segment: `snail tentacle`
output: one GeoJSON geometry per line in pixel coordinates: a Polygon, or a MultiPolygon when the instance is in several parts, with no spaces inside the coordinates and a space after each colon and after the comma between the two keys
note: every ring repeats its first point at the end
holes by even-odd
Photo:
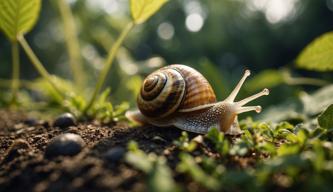
{"type": "Polygon", "coordinates": [[[243,106],[248,103],[256,99],[265,95],[269,95],[269,90],[266,88],[264,89],[260,92],[256,94],[253,95],[241,100],[242,101],[235,102],[235,104],[237,104],[239,106],[243,106]]]}
{"type": "Polygon", "coordinates": [[[237,85],[227,98],[224,100],[227,102],[234,102],[235,99],[241,88],[245,81],[248,76],[250,76],[251,73],[250,70],[245,70],[243,77],[242,77],[237,85]]]}
{"type": "Polygon", "coordinates": [[[244,106],[246,107],[241,107],[235,112],[238,114],[251,111],[257,111],[255,112],[260,113],[262,108],[260,107],[262,106],[244,106]]]}

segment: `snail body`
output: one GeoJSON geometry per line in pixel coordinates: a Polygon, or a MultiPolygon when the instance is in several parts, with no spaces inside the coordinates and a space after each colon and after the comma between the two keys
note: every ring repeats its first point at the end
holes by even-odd
{"type": "Polygon", "coordinates": [[[203,134],[208,132],[211,128],[216,127],[228,134],[240,134],[238,123],[237,115],[244,112],[251,111],[255,111],[259,113],[261,110],[261,106],[243,106],[253,100],[264,95],[269,95],[268,88],[256,94],[237,102],[234,101],[240,89],[246,78],[250,75],[250,71],[246,70],[241,80],[229,96],[225,100],[217,102],[214,92],[208,81],[199,72],[192,68],[184,65],[176,64],[164,67],[148,75],[144,80],[137,99],[138,110],[126,112],[127,118],[141,124],[150,124],[161,127],[172,126],[188,131],[203,134]]]}

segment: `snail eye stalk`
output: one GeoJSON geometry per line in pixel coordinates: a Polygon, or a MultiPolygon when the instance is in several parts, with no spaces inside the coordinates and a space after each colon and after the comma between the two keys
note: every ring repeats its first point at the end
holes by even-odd
{"type": "Polygon", "coordinates": [[[258,113],[262,112],[261,111],[261,106],[243,106],[250,102],[256,99],[265,95],[269,95],[269,90],[265,88],[260,92],[258,93],[241,100],[241,101],[236,102],[234,101],[241,88],[245,81],[247,77],[251,74],[250,71],[251,70],[245,70],[243,77],[242,77],[237,85],[231,93],[224,101],[224,102],[233,104],[232,105],[233,111],[237,114],[238,114],[251,111],[255,111],[258,113]]]}
{"type": "Polygon", "coordinates": [[[233,110],[238,114],[251,111],[257,111],[255,112],[260,113],[262,108],[258,105],[259,106],[243,106],[246,104],[260,97],[267,95],[269,95],[269,90],[265,88],[265,89],[258,93],[248,97],[240,101],[234,103],[235,110],[233,110]]]}
{"type": "Polygon", "coordinates": [[[237,85],[231,93],[225,100],[227,102],[234,102],[235,99],[241,88],[245,81],[248,76],[250,76],[251,73],[250,70],[245,70],[243,77],[242,77],[237,85]]]}

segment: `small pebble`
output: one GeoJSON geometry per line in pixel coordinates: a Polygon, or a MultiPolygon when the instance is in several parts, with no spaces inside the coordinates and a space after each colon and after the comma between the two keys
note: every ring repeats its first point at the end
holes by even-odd
{"type": "Polygon", "coordinates": [[[125,148],[121,147],[115,147],[110,149],[104,154],[104,158],[108,161],[113,162],[119,162],[124,156],[126,152],[125,148]]]}
{"type": "Polygon", "coordinates": [[[24,126],[25,125],[30,126],[39,126],[39,125],[47,128],[48,126],[49,128],[49,125],[47,121],[43,120],[38,120],[34,118],[29,118],[23,121],[24,126]]]}
{"type": "Polygon", "coordinates": [[[27,141],[22,139],[16,139],[7,150],[5,153],[3,161],[0,164],[6,163],[11,161],[17,157],[21,156],[24,152],[30,149],[31,149],[31,147],[27,141]]]}
{"type": "Polygon", "coordinates": [[[39,124],[37,123],[39,123],[37,119],[31,118],[29,118],[25,120],[22,122],[26,125],[31,126],[35,126],[39,124]]]}
{"type": "Polygon", "coordinates": [[[67,133],[54,137],[47,146],[46,148],[45,155],[46,157],[50,158],[58,156],[73,156],[79,153],[85,145],[85,143],[81,136],[75,134],[69,133],[67,133]]]}
{"type": "Polygon", "coordinates": [[[72,126],[76,125],[76,120],[74,116],[70,113],[65,113],[63,114],[56,118],[56,119],[53,124],[54,127],[66,128],[72,126]]]}
{"type": "Polygon", "coordinates": [[[49,122],[45,121],[41,121],[40,124],[45,128],[49,128],[50,127],[49,122]]]}
{"type": "Polygon", "coordinates": [[[152,138],[154,142],[155,141],[157,143],[163,144],[168,142],[163,138],[159,136],[155,136],[152,138]]]}

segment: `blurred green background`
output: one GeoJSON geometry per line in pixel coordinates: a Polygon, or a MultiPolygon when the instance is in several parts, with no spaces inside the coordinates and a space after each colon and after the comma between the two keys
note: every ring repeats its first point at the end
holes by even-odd
{"type": "MultiPolygon", "coordinates": [[[[271,87],[271,95],[257,102],[265,106],[280,103],[294,97],[302,90],[315,90],[319,87],[300,83],[292,86],[281,79],[283,75],[299,77],[309,77],[328,81],[332,80],[332,73],[319,73],[296,69],[294,61],[304,47],[316,37],[333,29],[333,0],[219,0],[214,1],[192,0],[171,0],[163,8],[146,23],[135,28],[125,41],[124,48],[120,50],[107,81],[107,86],[111,88],[112,99],[117,103],[126,100],[134,107],[135,94],[143,77],[153,70],[163,65],[176,63],[180,63],[192,66],[202,72],[208,79],[214,88],[219,99],[225,97],[235,85],[246,68],[250,69],[253,73],[252,77],[257,77],[256,81],[251,81],[245,86],[241,97],[255,92],[264,87],[271,87]],[[255,75],[264,72],[263,76],[255,75]]],[[[130,18],[127,0],[66,0],[71,6],[74,16],[80,42],[81,54],[83,58],[89,81],[89,86],[94,86],[108,49],[112,46],[114,40],[130,18]]],[[[41,11],[41,15],[36,27],[26,37],[33,49],[50,73],[68,79],[72,77],[69,67],[60,14],[55,0],[44,0],[41,11]]],[[[10,44],[1,32],[0,37],[0,79],[10,79],[11,73],[11,59],[10,44]]],[[[25,54],[21,50],[21,78],[29,81],[39,76],[30,63],[25,54]]]]}

